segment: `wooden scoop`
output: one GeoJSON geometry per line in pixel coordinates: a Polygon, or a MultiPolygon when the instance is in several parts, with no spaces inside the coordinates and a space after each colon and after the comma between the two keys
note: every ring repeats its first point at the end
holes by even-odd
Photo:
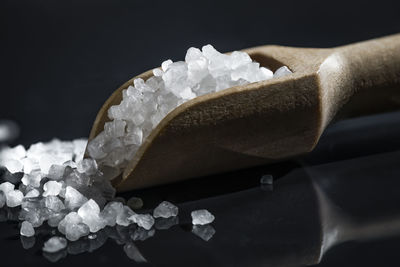
{"type": "MultiPolygon", "coordinates": [[[[309,152],[314,148],[327,125],[335,116],[346,117],[392,110],[400,107],[400,34],[330,49],[297,48],[269,45],[244,50],[256,61],[273,70],[285,65],[294,73],[283,77],[230,88],[219,92],[200,96],[181,105],[167,115],[145,140],[122,174],[112,181],[118,191],[125,191],[183,180],[272,162],[309,152]]],[[[99,111],[89,137],[89,141],[102,131],[105,123],[108,119],[107,112],[110,106],[119,104],[122,99],[122,90],[127,88],[135,78],[147,79],[153,75],[151,70],[129,80],[114,92],[99,111]]]]}

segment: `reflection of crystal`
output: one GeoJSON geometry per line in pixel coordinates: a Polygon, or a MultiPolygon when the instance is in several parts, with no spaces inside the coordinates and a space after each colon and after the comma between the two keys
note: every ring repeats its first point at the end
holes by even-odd
{"type": "Polygon", "coordinates": [[[22,236],[20,236],[20,238],[22,245],[24,249],[28,249],[32,248],[35,244],[36,240],[34,236],[30,237],[22,236]]]}
{"type": "Polygon", "coordinates": [[[49,261],[54,263],[67,256],[67,254],[68,254],[66,250],[62,250],[54,253],[51,253],[43,252],[43,256],[49,261]]]}
{"type": "Polygon", "coordinates": [[[156,219],[155,226],[156,229],[159,230],[166,230],[170,228],[175,225],[179,224],[179,217],[177,216],[172,216],[174,217],[164,218],[160,218],[156,219]]]}
{"type": "Polygon", "coordinates": [[[143,229],[145,228],[138,227],[131,236],[131,238],[135,241],[139,240],[142,241],[143,241],[155,235],[155,230],[154,229],[148,230],[143,229]]]}
{"type": "Polygon", "coordinates": [[[213,236],[216,232],[216,231],[211,225],[207,224],[208,225],[194,225],[192,230],[192,234],[193,233],[202,239],[206,241],[209,241],[213,236]]]}
{"type": "Polygon", "coordinates": [[[130,243],[125,244],[124,249],[125,252],[128,257],[138,263],[147,262],[147,261],[134,244],[133,242],[128,242],[130,243]]]}

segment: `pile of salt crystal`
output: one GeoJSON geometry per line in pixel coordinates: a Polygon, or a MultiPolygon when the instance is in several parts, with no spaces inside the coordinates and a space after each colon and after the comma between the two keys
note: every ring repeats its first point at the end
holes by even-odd
{"type": "Polygon", "coordinates": [[[201,50],[193,47],[188,49],[184,61],[173,62],[169,60],[164,61],[159,68],[153,70],[154,75],[145,81],[139,78],[134,80],[133,84],[123,91],[123,99],[119,105],[111,106],[108,112],[109,122],[105,123],[103,131],[88,144],[89,155],[101,165],[108,166],[120,169],[132,158],[145,139],[149,134],[167,114],[181,104],[194,98],[202,95],[220,91],[231,87],[281,77],[292,73],[286,66],[279,68],[275,73],[253,61],[246,52],[236,51],[229,55],[220,53],[210,45],[205,45],[201,50]]]}
{"type": "MultiPolygon", "coordinates": [[[[255,62],[244,52],[234,52],[229,55],[221,54],[210,45],[206,45],[200,50],[192,47],[188,50],[184,62],[163,61],[161,69],[153,69],[154,76],[145,81],[135,78],[134,84],[123,91],[123,99],[120,104],[110,108],[108,114],[111,121],[105,124],[104,129],[87,147],[91,158],[82,159],[88,140],[78,139],[69,142],[56,139],[46,143],[41,142],[34,144],[27,150],[21,145],[11,148],[0,149],[0,166],[6,167],[9,180],[0,184],[0,206],[16,207],[21,206],[19,220],[23,221],[20,230],[21,235],[28,237],[34,235],[35,229],[47,221],[50,226],[55,227],[72,242],[82,237],[99,231],[107,226],[128,226],[136,223],[139,227],[132,237],[133,240],[144,240],[154,235],[153,225],[159,220],[158,229],[165,229],[177,223],[178,208],[170,202],[164,201],[150,214],[137,214],[130,207],[134,209],[140,208],[143,204],[139,198],[131,198],[126,206],[114,198],[115,192],[109,181],[134,154],[152,129],[172,110],[181,104],[198,96],[223,90],[230,87],[287,75],[291,73],[287,67],[281,67],[274,73],[255,62]],[[115,168],[114,172],[109,170],[105,171],[106,166],[115,168]]],[[[192,211],[193,233],[208,241],[216,231],[209,224],[214,220],[214,216],[206,210],[192,211]]],[[[54,237],[45,244],[44,250],[50,252],[65,248],[67,241],[61,237],[54,237]]]]}

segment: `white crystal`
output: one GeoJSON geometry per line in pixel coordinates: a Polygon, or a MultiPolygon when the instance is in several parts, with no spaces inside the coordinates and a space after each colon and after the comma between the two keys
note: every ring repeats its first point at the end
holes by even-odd
{"type": "Polygon", "coordinates": [[[65,166],[66,168],[65,162],[63,165],[59,165],[53,164],[49,169],[47,176],[50,179],[54,180],[58,180],[62,179],[65,171],[65,166]]]}
{"type": "Polygon", "coordinates": [[[173,63],[172,60],[169,59],[167,60],[163,62],[162,61],[161,67],[164,72],[168,69],[169,65],[173,63]]]}
{"type": "Polygon", "coordinates": [[[76,139],[72,141],[73,145],[74,160],[77,162],[78,162],[83,159],[84,153],[86,149],[87,143],[87,139],[83,138],[79,138],[81,139],[76,139]]]}
{"type": "Polygon", "coordinates": [[[46,208],[47,208],[53,211],[54,212],[58,212],[64,209],[65,209],[65,207],[62,201],[56,196],[51,195],[45,198],[45,204],[46,208]]]}
{"type": "Polygon", "coordinates": [[[154,209],[153,214],[154,218],[160,218],[158,217],[167,218],[179,215],[178,214],[178,207],[167,201],[163,201],[154,209]]]}
{"type": "Polygon", "coordinates": [[[4,192],[7,196],[7,193],[14,190],[15,186],[15,185],[9,182],[4,182],[0,184],[0,191],[4,192]]]}
{"type": "Polygon", "coordinates": [[[118,214],[122,213],[123,211],[123,204],[119,202],[109,202],[104,208],[100,215],[107,225],[112,227],[115,226],[117,220],[118,214]]]}
{"type": "Polygon", "coordinates": [[[0,165],[4,166],[10,173],[15,173],[22,172],[24,167],[21,161],[16,159],[6,159],[1,161],[0,165]]]}
{"type": "Polygon", "coordinates": [[[51,238],[45,242],[42,250],[45,252],[52,253],[54,253],[64,249],[67,247],[67,241],[65,238],[56,236],[51,238]]]}
{"type": "Polygon", "coordinates": [[[79,162],[78,161],[77,168],[78,172],[82,173],[86,173],[88,175],[95,175],[98,169],[96,161],[94,159],[86,158],[88,159],[84,159],[79,162]]]}
{"type": "Polygon", "coordinates": [[[66,238],[71,241],[75,241],[79,239],[80,237],[88,235],[90,231],[89,227],[85,224],[83,222],[82,218],[75,212],[70,212],[70,213],[66,215],[64,219],[60,222],[58,226],[58,230],[62,233],[65,234],[66,238]]]}
{"type": "Polygon", "coordinates": [[[192,222],[193,225],[205,225],[210,223],[214,221],[215,217],[207,210],[206,209],[202,209],[200,210],[196,210],[191,212],[192,222]]]}
{"type": "Polygon", "coordinates": [[[81,207],[82,205],[88,201],[88,199],[77,190],[74,188],[70,186],[67,186],[66,188],[65,199],[65,204],[68,209],[71,210],[81,207]]]}
{"type": "Polygon", "coordinates": [[[155,221],[153,217],[149,214],[134,214],[128,218],[130,220],[135,223],[139,226],[147,230],[150,230],[154,224],[155,221]]]}
{"type": "Polygon", "coordinates": [[[62,188],[62,184],[56,181],[49,181],[45,183],[43,187],[44,191],[43,195],[44,197],[51,196],[57,196],[60,192],[62,188]]]}
{"type": "Polygon", "coordinates": [[[34,198],[39,196],[40,194],[40,192],[36,189],[31,189],[33,190],[28,191],[25,196],[25,198],[34,198]]]}
{"type": "Polygon", "coordinates": [[[17,190],[12,190],[14,191],[8,191],[10,192],[6,193],[6,197],[7,201],[6,202],[8,207],[16,207],[20,205],[21,205],[22,201],[24,197],[23,193],[21,191],[17,190]]]}
{"type": "Polygon", "coordinates": [[[83,223],[87,225],[89,228],[91,233],[92,232],[96,232],[105,227],[106,223],[100,216],[100,209],[97,203],[92,199],[89,199],[85,204],[80,207],[78,211],[78,215],[82,218],[83,223]]]}
{"type": "Polygon", "coordinates": [[[19,145],[13,148],[5,147],[7,148],[2,148],[0,151],[0,165],[1,165],[3,160],[10,159],[20,160],[26,156],[26,152],[25,148],[21,145],[19,145]]]}
{"type": "Polygon", "coordinates": [[[23,221],[20,230],[20,235],[28,237],[31,237],[35,235],[35,231],[31,223],[27,221],[23,221]]]}
{"type": "Polygon", "coordinates": [[[274,78],[278,78],[288,75],[293,73],[287,68],[289,67],[283,66],[279,68],[278,68],[275,72],[273,76],[274,78]]]}
{"type": "Polygon", "coordinates": [[[129,208],[130,207],[124,206],[121,212],[118,213],[116,221],[117,224],[123,226],[127,226],[131,224],[131,220],[129,219],[132,215],[136,214],[129,208]]]}
{"type": "Polygon", "coordinates": [[[40,171],[33,171],[30,173],[25,173],[21,181],[22,181],[23,184],[27,186],[38,187],[40,186],[40,182],[42,178],[42,175],[40,171]]]}

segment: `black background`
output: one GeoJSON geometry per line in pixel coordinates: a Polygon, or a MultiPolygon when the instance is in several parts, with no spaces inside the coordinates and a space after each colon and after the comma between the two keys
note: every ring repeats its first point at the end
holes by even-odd
{"type": "Polygon", "coordinates": [[[267,44],[313,47],[331,47],[400,32],[399,1],[250,1],[187,1],[117,0],[113,1],[95,0],[84,1],[2,0],[0,4],[0,77],[1,95],[0,118],[17,120],[22,129],[22,136],[17,142],[27,144],[56,137],[67,139],[87,136],[98,109],[113,91],[128,79],[160,64],[164,59],[183,60],[186,49],[192,46],[198,47],[210,43],[223,52],[267,44]]]}
{"type": "MultiPolygon", "coordinates": [[[[223,52],[267,44],[310,47],[331,47],[400,32],[400,1],[199,1],[101,1],[64,1],[1,0],[0,5],[0,86],[1,90],[0,119],[14,119],[21,127],[21,137],[14,142],[28,145],[33,142],[45,141],[55,137],[67,140],[87,136],[98,110],[111,93],[120,85],[137,74],[157,66],[165,59],[183,60],[185,51],[191,46],[198,47],[210,43],[223,52]]],[[[399,241],[389,241],[385,243],[371,243],[359,245],[346,244],[328,255],[324,266],[356,266],[362,264],[366,266],[377,266],[383,256],[396,263],[394,248],[399,241]],[[363,260],[363,254],[368,258],[363,260]]],[[[8,260],[24,252],[16,246],[0,252],[9,254],[8,260]]],[[[115,261],[127,262],[122,252],[113,252],[116,256],[115,261]]],[[[75,258],[74,265],[81,259],[90,262],[90,257],[75,258]]],[[[2,242],[1,248],[7,247],[7,243],[2,242]]],[[[104,249],[100,252],[107,254],[108,250],[104,249]]]]}

